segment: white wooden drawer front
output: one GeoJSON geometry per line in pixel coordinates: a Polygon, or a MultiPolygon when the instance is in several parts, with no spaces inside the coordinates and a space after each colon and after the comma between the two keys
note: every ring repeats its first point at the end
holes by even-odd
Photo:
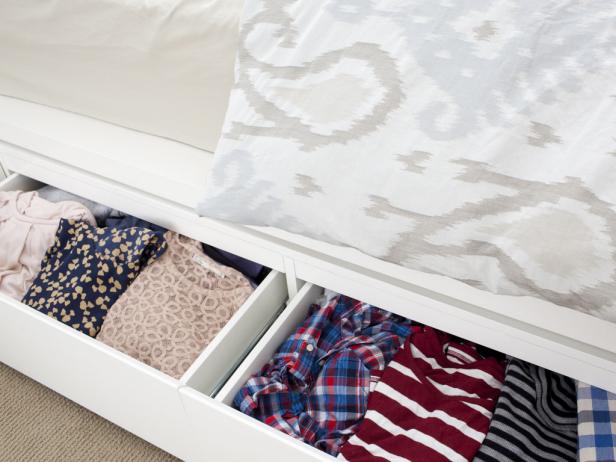
{"type": "Polygon", "coordinates": [[[188,457],[188,445],[183,444],[188,428],[182,407],[177,393],[178,381],[131,358],[94,339],[79,332],[0,293],[0,361],[159,447],[182,458],[188,457]]]}
{"type": "Polygon", "coordinates": [[[282,342],[300,325],[307,315],[309,307],[324,292],[320,287],[309,284],[305,284],[272,325],[217,395],[212,399],[196,387],[186,386],[179,391],[195,435],[195,440],[201,447],[201,454],[194,460],[199,462],[224,460],[230,462],[256,461],[281,462],[299,462],[334,461],[332,457],[306,444],[276,430],[232,408],[231,404],[235,394],[244,384],[250,375],[257,372],[274,354],[282,342]]]}
{"type": "MultiPolygon", "coordinates": [[[[192,460],[203,452],[195,452],[196,444],[178,391],[184,382],[198,387],[205,394],[211,394],[224,383],[285,306],[288,294],[284,275],[273,270],[201,354],[181,380],[177,380],[55,320],[5,295],[0,292],[0,361],[19,371],[148,441],[185,460],[192,460]]],[[[1,190],[32,190],[41,184],[26,177],[14,174],[0,184],[1,190]]]]}

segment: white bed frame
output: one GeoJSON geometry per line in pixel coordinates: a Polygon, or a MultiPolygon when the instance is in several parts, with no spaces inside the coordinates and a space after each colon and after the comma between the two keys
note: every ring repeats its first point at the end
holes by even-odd
{"type": "Polygon", "coordinates": [[[158,446],[186,460],[275,460],[312,461],[333,459],[230,408],[230,400],[249,374],[259,369],[286,335],[300,322],[308,306],[325,287],[365,301],[470,340],[616,393],[616,324],[530,297],[495,296],[446,278],[414,271],[349,250],[277,230],[239,226],[199,217],[192,210],[203,188],[212,154],[183,145],[53,109],[0,97],[0,157],[14,174],[1,188],[33,187],[33,180],[53,185],[122,210],[271,267],[276,271],[242,311],[245,320],[232,321],[179,382],[0,295],[0,360],[21,371],[158,446]],[[141,168],[134,159],[146,159],[150,154],[152,164],[141,168]],[[259,336],[262,337],[242,362],[238,362],[259,336]],[[70,366],[53,358],[64,355],[71,359],[70,366]],[[278,309],[288,297],[291,301],[278,317],[278,309]],[[45,350],[45,362],[36,353],[45,350]]]}

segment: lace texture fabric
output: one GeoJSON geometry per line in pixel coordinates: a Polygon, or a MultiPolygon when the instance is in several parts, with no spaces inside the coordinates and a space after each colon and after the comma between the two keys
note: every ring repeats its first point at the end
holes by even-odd
{"type": "Polygon", "coordinates": [[[200,243],[170,231],[165,234],[168,248],[163,256],[145,269],[111,309],[97,339],[175,378],[180,378],[202,351],[226,324],[253,291],[249,281],[238,271],[217,263],[202,252],[200,243]]]}

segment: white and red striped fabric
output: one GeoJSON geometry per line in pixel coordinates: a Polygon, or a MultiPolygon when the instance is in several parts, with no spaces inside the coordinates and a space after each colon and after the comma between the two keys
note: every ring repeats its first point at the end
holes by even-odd
{"type": "Polygon", "coordinates": [[[358,431],[342,449],[339,458],[350,462],[381,461],[403,462],[410,461],[454,461],[458,462],[473,460],[488,430],[491,418],[504,378],[505,363],[493,358],[483,358],[472,345],[452,342],[448,335],[426,327],[416,329],[388,366],[376,388],[370,396],[368,410],[358,431]]]}

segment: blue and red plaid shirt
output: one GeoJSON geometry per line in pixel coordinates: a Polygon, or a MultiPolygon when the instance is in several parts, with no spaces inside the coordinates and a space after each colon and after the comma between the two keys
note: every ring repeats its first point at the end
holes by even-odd
{"type": "Polygon", "coordinates": [[[328,300],[323,306],[313,305],[304,323],[283,343],[274,357],[262,369],[260,373],[250,378],[234,399],[234,406],[243,412],[332,455],[337,455],[341,446],[352,434],[366,412],[371,385],[375,385],[385,367],[410,333],[412,323],[404,318],[345,296],[339,295],[328,300]]]}

